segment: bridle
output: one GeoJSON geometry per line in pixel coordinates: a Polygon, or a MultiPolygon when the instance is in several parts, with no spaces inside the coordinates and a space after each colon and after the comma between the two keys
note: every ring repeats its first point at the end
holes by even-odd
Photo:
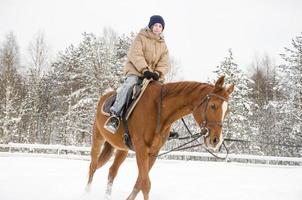
{"type": "MultiPolygon", "coordinates": [[[[193,112],[205,103],[205,105],[202,113],[201,113],[204,120],[199,124],[201,132],[193,134],[188,127],[183,118],[181,118],[182,121],[186,129],[190,135],[186,137],[178,138],[180,140],[184,140],[191,139],[191,140],[168,151],[162,153],[157,156],[162,156],[168,154],[171,152],[184,150],[192,148],[199,146],[203,146],[203,144],[199,143],[195,145],[187,146],[190,144],[196,141],[200,138],[206,138],[210,136],[210,130],[206,126],[210,124],[211,125],[217,125],[222,126],[223,122],[221,121],[209,121],[206,114],[207,109],[210,98],[214,96],[224,101],[228,102],[228,99],[214,93],[209,93],[204,97],[199,105],[194,108],[193,112]]],[[[226,155],[225,157],[221,157],[217,155],[211,151],[206,147],[204,147],[206,151],[218,159],[226,160],[230,151],[228,149],[223,140],[222,146],[223,145],[226,151],[226,155]]]]}
{"type": "Polygon", "coordinates": [[[201,113],[203,121],[199,124],[199,126],[201,130],[201,135],[205,138],[209,137],[210,135],[210,129],[209,129],[205,126],[209,125],[218,126],[222,127],[223,123],[220,119],[220,121],[209,121],[206,113],[208,106],[208,104],[211,98],[212,97],[214,96],[224,101],[228,102],[228,98],[227,100],[226,98],[214,93],[210,93],[206,95],[201,102],[195,109],[196,109],[205,104],[203,111],[201,113]]]}

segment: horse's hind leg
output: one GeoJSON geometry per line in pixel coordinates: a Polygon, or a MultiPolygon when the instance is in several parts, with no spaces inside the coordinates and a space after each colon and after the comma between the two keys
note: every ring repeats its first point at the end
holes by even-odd
{"type": "Polygon", "coordinates": [[[97,125],[94,125],[93,134],[92,142],[91,153],[91,160],[89,170],[89,177],[87,187],[88,188],[93,179],[93,176],[97,168],[98,161],[98,157],[100,152],[101,146],[103,145],[104,141],[104,139],[99,132],[96,126],[97,125]]]}
{"type": "Polygon", "coordinates": [[[113,182],[117,174],[119,168],[126,158],[128,154],[128,151],[125,151],[117,150],[115,156],[114,161],[109,170],[107,186],[106,192],[106,196],[105,199],[110,199],[111,195],[113,182]]]}
{"type": "Polygon", "coordinates": [[[98,157],[97,169],[100,168],[107,163],[110,158],[112,157],[114,150],[114,148],[107,142],[105,142],[101,151],[101,153],[98,157]]]}

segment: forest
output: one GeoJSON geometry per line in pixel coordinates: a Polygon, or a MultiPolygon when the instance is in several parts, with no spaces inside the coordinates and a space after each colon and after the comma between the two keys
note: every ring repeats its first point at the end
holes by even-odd
{"type": "MultiPolygon", "coordinates": [[[[16,38],[13,32],[8,33],[5,38],[1,38],[0,49],[0,143],[10,143],[53,144],[83,146],[90,146],[91,142],[92,126],[94,119],[95,109],[100,96],[111,90],[117,89],[124,80],[122,69],[131,43],[136,33],[118,35],[112,29],[106,29],[102,35],[98,36],[93,33],[83,33],[81,40],[77,45],[70,44],[64,51],[58,52],[54,58],[50,58],[46,41],[43,33],[38,33],[28,45],[28,61],[25,67],[20,65],[22,56],[16,38]]],[[[238,66],[232,52],[231,47],[224,58],[213,69],[213,77],[225,76],[226,84],[234,83],[236,88],[230,99],[230,112],[225,120],[223,133],[225,138],[239,139],[244,141],[227,143],[231,153],[261,155],[299,157],[302,152],[302,55],[302,33],[291,40],[293,41],[279,54],[284,61],[282,65],[276,65],[268,55],[251,60],[251,66],[238,66]],[[248,72],[243,71],[242,68],[249,68],[248,72]]],[[[179,81],[178,74],[181,67],[173,57],[171,57],[171,69],[165,82],[179,81]]],[[[179,120],[173,126],[173,131],[177,131],[182,136],[187,135],[185,128],[179,120]]],[[[198,128],[191,116],[187,116],[185,119],[191,130],[197,132],[198,128]]],[[[182,143],[184,141],[172,140],[166,143],[164,149],[168,150],[182,143]]],[[[204,151],[200,148],[194,148],[189,151],[204,151]]],[[[213,84],[215,80],[206,80],[213,84]]]]}

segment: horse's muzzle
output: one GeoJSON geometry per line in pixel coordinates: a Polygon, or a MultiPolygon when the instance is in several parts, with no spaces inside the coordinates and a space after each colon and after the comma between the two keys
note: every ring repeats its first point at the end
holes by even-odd
{"type": "Polygon", "coordinates": [[[216,151],[221,146],[222,142],[223,139],[219,136],[215,135],[211,135],[211,129],[208,129],[208,132],[203,136],[204,140],[204,143],[206,147],[214,151],[216,151]]]}

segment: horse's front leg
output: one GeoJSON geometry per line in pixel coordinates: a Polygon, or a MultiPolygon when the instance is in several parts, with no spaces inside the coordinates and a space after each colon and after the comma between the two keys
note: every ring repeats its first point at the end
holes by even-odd
{"type": "Polygon", "coordinates": [[[128,197],[127,200],[134,200],[139,192],[141,190],[138,189],[139,177],[139,175],[136,181],[135,185],[131,193],[128,197]]]}
{"type": "Polygon", "coordinates": [[[107,187],[105,195],[105,199],[107,200],[111,199],[112,188],[113,182],[117,174],[119,168],[126,158],[128,154],[128,151],[124,151],[118,150],[116,152],[114,161],[109,170],[108,178],[107,187]]]}
{"type": "Polygon", "coordinates": [[[136,148],[140,150],[136,151],[136,157],[138,169],[139,172],[137,180],[131,193],[127,199],[128,200],[134,200],[139,192],[141,190],[142,190],[144,198],[144,200],[148,200],[149,198],[149,192],[151,187],[151,183],[149,177],[149,159],[150,159],[148,154],[147,147],[141,148],[143,149],[138,148],[136,148]]]}
{"type": "Polygon", "coordinates": [[[157,151],[154,151],[154,153],[150,153],[149,158],[149,173],[154,164],[156,160],[159,153],[159,150],[155,150],[157,151]]]}

